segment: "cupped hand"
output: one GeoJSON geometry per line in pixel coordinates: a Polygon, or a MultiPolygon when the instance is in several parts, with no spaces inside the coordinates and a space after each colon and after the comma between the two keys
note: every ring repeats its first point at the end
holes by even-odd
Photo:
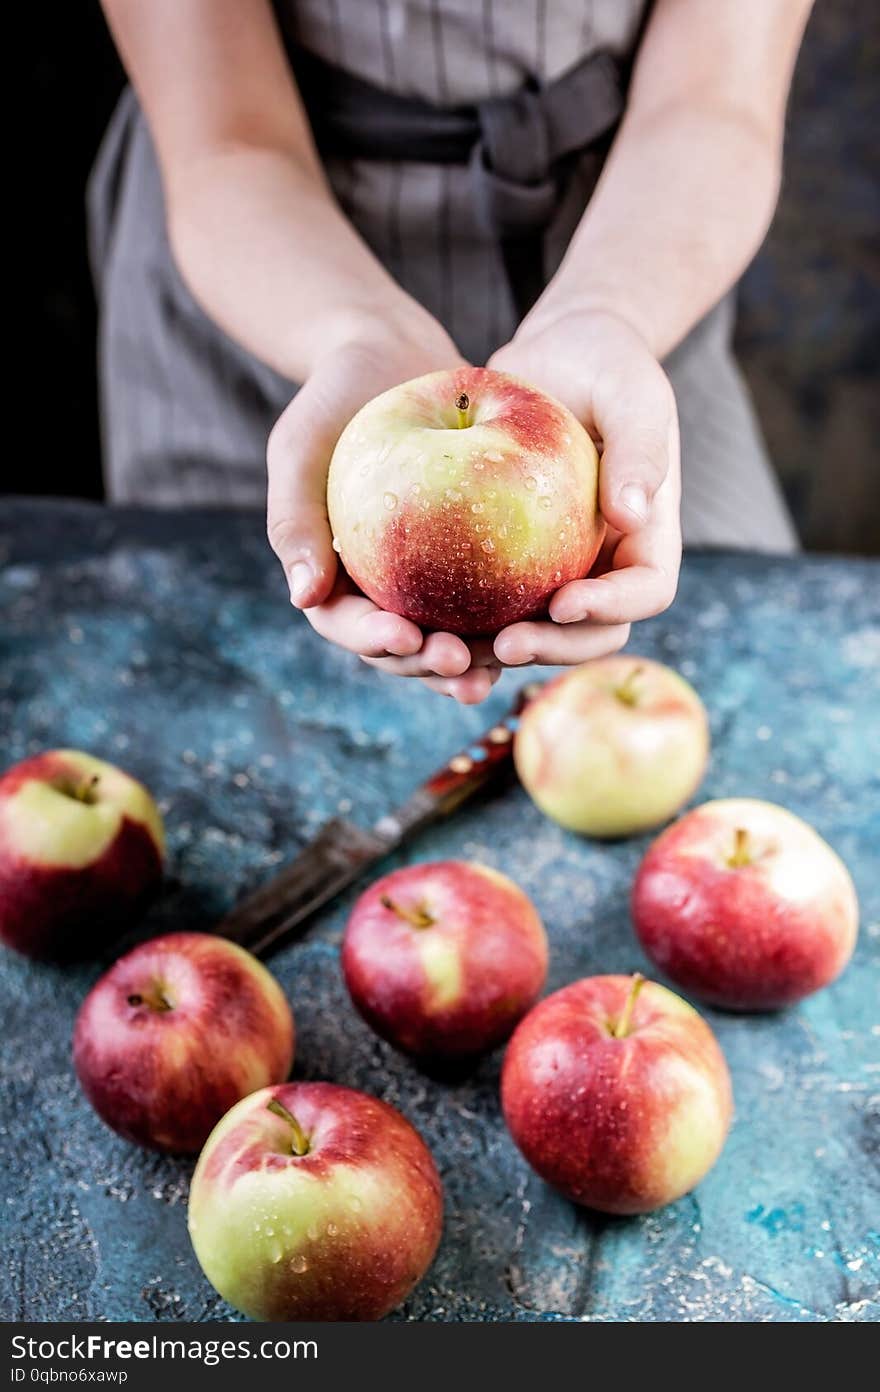
{"type": "Polygon", "coordinates": [[[568,583],[551,598],[548,621],[521,621],[502,630],[494,640],[494,654],[505,665],[543,664],[572,665],[619,650],[627,640],[631,623],[661,613],[675,598],[681,556],[679,435],[674,396],[667,377],[638,332],[625,321],[607,312],[575,311],[541,318],[540,305],[511,341],[492,356],[488,366],[519,376],[562,401],[586,427],[600,449],[599,505],[608,527],[605,542],[589,577],[568,583]]]}
{"type": "Polygon", "coordinates": [[[405,326],[383,325],[366,334],[362,330],[320,362],[274,426],[268,445],[268,537],[287,577],[292,604],[301,609],[316,632],[381,670],[402,676],[421,678],[427,685],[468,705],[484,699],[499,676],[502,666],[489,642],[468,643],[451,633],[424,634],[416,624],[378,608],[352,584],[336,561],[327,513],[326,486],[330,458],[341,432],[360,407],[386,389],[427,372],[460,366],[464,360],[438,323],[426,315],[405,326]]]}

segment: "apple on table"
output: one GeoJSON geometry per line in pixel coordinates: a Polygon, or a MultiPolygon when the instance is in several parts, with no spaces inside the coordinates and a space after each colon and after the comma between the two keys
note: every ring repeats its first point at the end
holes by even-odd
{"type": "Polygon", "coordinates": [[[808,823],[780,806],[756,799],[734,798],[706,802],[669,827],[649,849],[637,873],[632,892],[632,912],[637,934],[649,958],[675,983],[705,1001],[734,1010],[771,1010],[790,1005],[829,984],[843,971],[854,950],[858,928],[858,904],[852,880],[842,860],[808,823]]]}
{"type": "Polygon", "coordinates": [[[349,576],[374,603],[428,628],[468,635],[493,634],[505,626],[541,612],[559,587],[588,573],[604,539],[604,524],[598,510],[598,454],[588,432],[564,405],[516,378],[482,367],[435,372],[399,385],[367,403],[346,426],[334,450],[328,474],[328,510],[335,543],[349,576]]]}
{"type": "Polygon", "coordinates": [[[372,884],[358,899],[346,928],[341,957],[345,981],[356,1008],[375,1031],[398,1048],[427,1060],[464,1059],[488,1051],[505,1040],[539,995],[546,977],[548,950],[543,924],[527,895],[506,876],[484,865],[458,861],[420,863],[392,872],[372,884]]]}
{"type": "Polygon", "coordinates": [[[524,710],[514,742],[514,760],[522,784],[540,810],[567,829],[598,838],[626,837],[652,828],[672,817],[697,789],[705,771],[709,750],[708,716],[698,695],[685,679],[665,665],[646,658],[624,654],[590,661],[549,682],[524,710]]]}
{"type": "Polygon", "coordinates": [[[518,1026],[506,1051],[502,1074],[502,1108],[510,1133],[528,1163],[542,1178],[576,1203],[608,1213],[626,1215],[644,1213],[671,1202],[694,1188],[720,1157],[732,1116],[732,1090],[725,1058],[709,1026],[693,1007],[664,987],[636,976],[598,976],[577,981],[544,999],[518,1026]]]}
{"type": "Polygon", "coordinates": [[[258,960],[238,945],[212,934],[181,931],[144,942],[119,959],[98,981],[82,1004],[76,1020],[73,1042],[74,1066],[85,1095],[105,1123],[128,1140],[160,1151],[198,1152],[216,1123],[236,1101],[257,1089],[286,1080],[292,1067],[295,1037],[293,1015],[278,982],[258,960]]]}
{"type": "Polygon", "coordinates": [[[431,1153],[412,1125],[390,1105],[353,1089],[322,1082],[296,1082],[264,1089],[240,1101],[216,1127],[199,1158],[189,1194],[189,1229],[196,1256],[207,1278],[225,1300],[255,1320],[377,1320],[399,1305],[430,1267],[441,1236],[443,1200],[441,1183],[431,1153]]]}
{"type": "Polygon", "coordinates": [[[80,751],[64,749],[43,752],[12,767],[0,779],[0,941],[26,955],[43,959],[85,955],[123,928],[129,928],[161,881],[164,841],[163,823],[152,796],[143,785],[113,765],[80,751]]]}

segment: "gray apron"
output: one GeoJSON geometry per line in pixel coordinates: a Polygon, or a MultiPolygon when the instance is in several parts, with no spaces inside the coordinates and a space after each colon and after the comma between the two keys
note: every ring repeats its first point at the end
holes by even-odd
{"type": "MultiPolygon", "coordinates": [[[[131,92],[124,93],[100,153],[88,192],[91,250],[99,301],[99,365],[107,495],[118,501],[163,504],[263,504],[266,435],[297,388],[237,346],[199,309],[176,271],[168,245],[159,172],[146,123],[131,92]]],[[[646,5],[635,0],[403,0],[282,0],[276,6],[283,35],[293,54],[300,47],[394,96],[447,112],[478,109],[487,136],[493,111],[505,116],[494,144],[503,150],[507,107],[528,118],[542,91],[555,86],[564,92],[551,133],[566,114],[565,79],[578,64],[625,66],[638,39],[646,5]]],[[[331,145],[324,162],[339,204],[398,282],[442,322],[466,357],[480,363],[511,337],[529,297],[524,281],[534,278],[534,257],[522,257],[522,239],[506,237],[486,205],[486,179],[475,182],[474,161],[359,158],[331,145]]],[[[682,514],[686,544],[787,552],[797,547],[795,532],[763,448],[754,413],[730,350],[734,306],[730,296],[700,323],[665,363],[676,392],[681,422],[684,485],[682,514]]],[[[577,159],[565,145],[551,207],[540,214],[540,277],[545,283],[555,271],[592,191],[599,165],[595,156],[614,114],[610,110],[585,131],[599,141],[577,159]]],[[[526,164],[522,177],[534,187],[542,171],[526,164]]],[[[598,106],[611,101],[599,82],[591,93],[598,106]]],[[[531,153],[536,143],[533,124],[521,146],[531,153]]],[[[514,186],[514,220],[524,194],[514,186]]],[[[575,88],[567,109],[583,108],[575,88]]]]}

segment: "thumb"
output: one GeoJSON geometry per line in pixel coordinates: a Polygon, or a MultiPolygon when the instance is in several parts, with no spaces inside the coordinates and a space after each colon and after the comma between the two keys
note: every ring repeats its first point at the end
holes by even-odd
{"type": "Polygon", "coordinates": [[[268,490],[267,499],[267,529],[269,541],[284,569],[288,582],[292,604],[304,609],[325,602],[333,587],[337,567],[326,506],[327,473],[333,450],[344,427],[363,402],[363,396],[342,370],[336,354],[318,366],[279,418],[270,435],[267,447],[268,490]]]}
{"type": "Polygon", "coordinates": [[[655,495],[663,483],[672,466],[676,435],[676,410],[671,388],[664,377],[656,390],[639,399],[637,411],[633,411],[630,403],[622,410],[609,413],[610,418],[600,423],[603,440],[599,484],[600,508],[607,522],[618,531],[627,533],[639,530],[648,520],[655,495]]]}

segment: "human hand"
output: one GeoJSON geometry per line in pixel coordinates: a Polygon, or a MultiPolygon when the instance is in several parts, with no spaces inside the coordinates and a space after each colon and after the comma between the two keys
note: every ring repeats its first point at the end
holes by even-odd
{"type": "Polygon", "coordinates": [[[423,373],[462,365],[463,360],[444,330],[428,315],[416,309],[410,322],[361,331],[322,359],[276,423],[268,442],[268,537],[287,575],[292,604],[301,609],[316,632],[385,672],[422,679],[426,685],[467,705],[483,700],[500,674],[501,666],[489,640],[469,643],[452,633],[424,633],[414,622],[380,609],[353,585],[337,563],[327,514],[326,483],[331,455],[341,432],[360,407],[382,391],[423,373]]]}
{"type": "Polygon", "coordinates": [[[674,599],[681,557],[679,440],[676,406],[669,381],[638,332],[622,319],[603,311],[573,311],[556,316],[540,315],[540,307],[523,324],[513,340],[495,353],[487,366],[518,376],[563,401],[586,427],[601,451],[599,501],[608,529],[604,545],[589,577],[567,583],[551,598],[548,621],[521,621],[505,628],[494,638],[494,654],[505,665],[543,664],[572,665],[619,650],[627,641],[631,623],[662,612],[674,599]]]}

